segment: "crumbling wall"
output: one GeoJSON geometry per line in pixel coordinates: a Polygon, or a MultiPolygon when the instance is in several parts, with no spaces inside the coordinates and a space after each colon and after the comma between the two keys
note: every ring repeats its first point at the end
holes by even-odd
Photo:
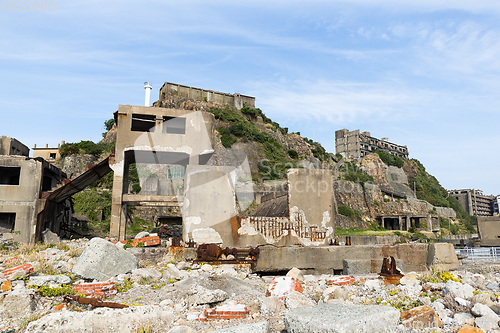
{"type": "Polygon", "coordinates": [[[8,156],[0,156],[0,166],[13,167],[20,167],[19,185],[0,185],[0,213],[4,213],[15,214],[15,222],[12,233],[4,231],[4,237],[11,237],[16,241],[30,244],[35,242],[37,219],[38,213],[44,208],[39,202],[43,162],[32,159],[27,159],[26,157],[8,156]]]}

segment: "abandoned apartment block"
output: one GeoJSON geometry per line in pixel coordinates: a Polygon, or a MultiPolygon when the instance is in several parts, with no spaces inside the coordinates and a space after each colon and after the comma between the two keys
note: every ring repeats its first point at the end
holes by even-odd
{"type": "Polygon", "coordinates": [[[49,197],[51,191],[66,179],[66,175],[58,168],[52,165],[41,158],[28,158],[29,149],[14,139],[2,137],[2,151],[4,155],[0,155],[0,231],[6,237],[12,238],[16,241],[32,244],[41,238],[41,232],[47,228],[58,234],[62,225],[67,222],[71,214],[71,204],[69,200],[64,200],[57,204],[52,202],[49,197]],[[3,152],[16,152],[14,155],[3,152]],[[13,143],[9,148],[6,143],[13,143]]]}
{"type": "Polygon", "coordinates": [[[460,190],[449,190],[448,193],[459,201],[465,211],[471,215],[478,216],[493,216],[495,209],[495,203],[497,203],[495,196],[491,195],[488,196],[483,194],[482,190],[466,189],[462,189],[460,190]]]}
{"type": "Polygon", "coordinates": [[[369,131],[360,133],[359,130],[351,131],[345,129],[335,131],[335,138],[336,152],[346,158],[359,160],[361,158],[373,152],[378,149],[387,151],[396,156],[407,159],[409,154],[407,146],[403,146],[389,142],[388,138],[377,139],[371,136],[369,131]]]}

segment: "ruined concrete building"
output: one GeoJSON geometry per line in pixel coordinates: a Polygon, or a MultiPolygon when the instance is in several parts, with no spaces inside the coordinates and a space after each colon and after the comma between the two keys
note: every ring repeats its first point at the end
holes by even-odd
{"type": "Polygon", "coordinates": [[[29,156],[29,148],[17,140],[13,138],[2,136],[0,139],[0,155],[12,155],[29,156]]]}
{"type": "Polygon", "coordinates": [[[494,204],[496,200],[494,195],[490,195],[488,196],[483,194],[482,190],[468,189],[454,190],[456,189],[447,191],[449,194],[457,199],[465,210],[471,215],[478,216],[494,216],[494,204]]]}
{"type": "Polygon", "coordinates": [[[251,108],[255,108],[255,97],[252,97],[239,94],[230,94],[213,91],[167,82],[166,81],[160,90],[160,100],[165,100],[167,95],[184,97],[188,99],[217,103],[223,105],[229,105],[237,109],[241,109],[245,105],[251,108]]]}
{"type": "Polygon", "coordinates": [[[59,150],[60,146],[64,144],[66,142],[62,141],[61,144],[58,144],[57,148],[53,147],[48,147],[48,143],[45,147],[37,147],[35,143],[34,147],[32,148],[33,152],[33,158],[40,157],[47,161],[51,163],[53,163],[61,157],[59,150]]]}
{"type": "Polygon", "coordinates": [[[359,130],[351,131],[346,129],[342,129],[335,132],[336,153],[340,153],[344,157],[357,160],[373,152],[378,149],[387,151],[396,156],[407,159],[409,154],[407,146],[402,146],[391,142],[386,138],[378,139],[371,136],[369,131],[360,133],[359,130]]]}
{"type": "Polygon", "coordinates": [[[50,192],[66,179],[66,175],[58,168],[52,165],[41,158],[31,158],[27,157],[29,149],[18,141],[10,138],[2,137],[2,155],[0,155],[0,231],[6,237],[10,237],[19,242],[32,243],[40,239],[42,231],[48,228],[59,234],[61,225],[69,220],[72,212],[71,202],[67,199],[55,204],[49,200],[50,192]],[[11,147],[7,146],[10,141],[11,147]],[[11,152],[5,155],[6,151],[11,152]]]}

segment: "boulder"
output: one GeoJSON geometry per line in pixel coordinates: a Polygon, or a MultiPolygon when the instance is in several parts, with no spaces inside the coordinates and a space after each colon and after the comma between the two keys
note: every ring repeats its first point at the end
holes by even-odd
{"type": "Polygon", "coordinates": [[[287,277],[291,277],[298,281],[298,282],[303,283],[304,281],[304,277],[300,269],[293,267],[286,275],[287,277]]]}
{"type": "Polygon", "coordinates": [[[430,268],[443,271],[447,271],[459,268],[459,262],[454,248],[452,244],[448,243],[430,243],[428,249],[427,264],[430,268]]]}
{"type": "Polygon", "coordinates": [[[285,328],[289,332],[314,333],[331,333],[335,332],[352,333],[366,333],[395,332],[396,330],[400,315],[398,310],[392,307],[372,305],[352,305],[330,304],[320,304],[315,307],[309,308],[299,308],[293,309],[286,313],[284,317],[285,328]]]}
{"type": "Polygon", "coordinates": [[[49,230],[51,229],[46,229],[41,233],[42,235],[42,239],[45,244],[56,244],[60,243],[60,237],[55,233],[51,231],[49,230]]]}
{"type": "Polygon", "coordinates": [[[138,260],[134,255],[122,249],[117,248],[115,245],[101,238],[94,238],[88,242],[86,247],[75,266],[73,267],[72,272],[76,275],[86,279],[95,279],[99,281],[104,281],[117,275],[130,272],[137,268],[138,260]]]}
{"type": "Polygon", "coordinates": [[[472,307],[471,312],[472,314],[477,317],[490,316],[494,318],[497,318],[497,322],[500,318],[491,308],[486,305],[479,303],[477,303],[472,307]]]}
{"type": "Polygon", "coordinates": [[[63,284],[70,284],[71,282],[71,278],[65,275],[42,275],[38,276],[31,276],[27,284],[29,286],[51,286],[63,284]]]}
{"type": "Polygon", "coordinates": [[[245,324],[237,326],[219,330],[213,331],[213,333],[268,333],[269,329],[269,325],[267,321],[263,321],[263,322],[254,323],[250,324],[245,324]]]}
{"type": "Polygon", "coordinates": [[[410,310],[401,312],[401,321],[404,326],[408,329],[421,330],[432,328],[442,327],[442,322],[437,314],[434,309],[426,305],[417,307],[410,310]]]}
{"type": "Polygon", "coordinates": [[[316,302],[299,292],[295,291],[291,291],[285,294],[285,304],[286,308],[291,309],[297,308],[300,307],[314,307],[316,304],[316,302]]]}
{"type": "Polygon", "coordinates": [[[445,295],[449,293],[450,293],[455,297],[459,297],[465,299],[469,299],[473,297],[474,296],[473,291],[474,291],[473,287],[468,284],[464,284],[459,282],[456,282],[451,280],[447,282],[446,283],[443,289],[443,294],[445,295]]]}
{"type": "Polygon", "coordinates": [[[152,282],[159,281],[162,277],[162,273],[161,273],[157,271],[153,268],[139,268],[132,271],[132,275],[131,279],[134,281],[139,282],[145,280],[152,282]]]}
{"type": "Polygon", "coordinates": [[[49,314],[29,324],[26,331],[31,333],[54,332],[62,333],[87,332],[111,332],[130,333],[137,332],[139,327],[148,327],[152,331],[158,331],[163,330],[166,324],[173,322],[174,316],[174,310],[166,307],[150,306],[139,306],[122,309],[98,308],[92,311],[77,312],[73,311],[63,310],[49,314]],[[83,329],[77,332],[75,328],[83,329]]]}

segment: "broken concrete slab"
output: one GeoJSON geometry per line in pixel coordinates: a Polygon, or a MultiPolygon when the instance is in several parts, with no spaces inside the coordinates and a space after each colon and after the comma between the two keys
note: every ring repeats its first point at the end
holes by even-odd
{"type": "Polygon", "coordinates": [[[312,308],[299,308],[293,309],[286,313],[284,318],[285,326],[288,332],[315,333],[368,333],[391,332],[395,332],[399,320],[400,314],[398,310],[394,308],[386,306],[368,305],[365,306],[355,305],[325,304],[321,304],[312,308]]]}
{"type": "Polygon", "coordinates": [[[85,279],[95,279],[99,281],[104,281],[117,275],[130,272],[137,268],[138,264],[138,259],[132,254],[122,249],[117,248],[114,244],[101,238],[94,238],[88,242],[88,243],[77,263],[72,270],[73,273],[85,279]]]}
{"type": "Polygon", "coordinates": [[[71,282],[71,278],[65,275],[42,275],[38,276],[32,276],[30,277],[28,282],[27,283],[28,286],[47,286],[65,284],[70,284],[71,282]]]}
{"type": "Polygon", "coordinates": [[[13,289],[15,290],[3,292],[0,296],[0,318],[17,317],[23,317],[32,314],[35,309],[36,305],[35,298],[35,294],[33,290],[27,289],[23,287],[18,288],[13,289]]]}
{"type": "Polygon", "coordinates": [[[429,245],[427,261],[428,266],[433,269],[442,271],[445,270],[451,270],[459,268],[459,263],[458,258],[455,252],[453,245],[449,243],[431,243],[429,245]]]}
{"type": "Polygon", "coordinates": [[[148,306],[139,306],[122,309],[99,308],[92,311],[80,312],[76,312],[65,310],[49,314],[29,324],[26,331],[32,333],[53,332],[66,333],[75,332],[75,328],[80,329],[76,332],[118,332],[129,333],[136,332],[139,327],[148,327],[152,330],[158,331],[174,321],[174,310],[166,307],[148,306]]]}

